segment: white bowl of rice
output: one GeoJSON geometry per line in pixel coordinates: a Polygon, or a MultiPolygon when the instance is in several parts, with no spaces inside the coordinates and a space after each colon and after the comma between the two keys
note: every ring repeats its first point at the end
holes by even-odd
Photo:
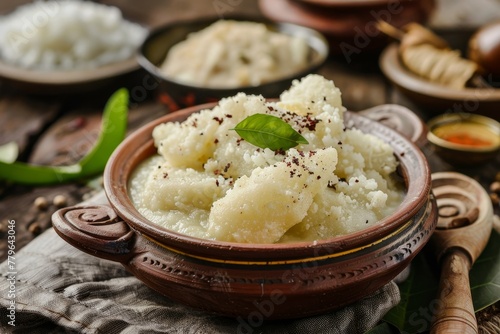
{"type": "Polygon", "coordinates": [[[134,56],[147,33],[147,29],[124,18],[119,8],[87,1],[74,0],[62,1],[51,1],[37,1],[16,7],[11,11],[0,17],[0,76],[11,83],[39,92],[57,92],[82,89],[82,84],[97,84],[86,86],[95,88],[99,82],[140,69],[134,56]]]}

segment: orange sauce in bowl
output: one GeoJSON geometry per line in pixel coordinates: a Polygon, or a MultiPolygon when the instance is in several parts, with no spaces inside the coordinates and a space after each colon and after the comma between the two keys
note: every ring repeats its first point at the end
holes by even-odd
{"type": "Polygon", "coordinates": [[[453,134],[441,136],[441,138],[449,142],[451,142],[457,144],[468,146],[481,147],[487,147],[492,145],[492,142],[490,141],[479,138],[474,137],[467,133],[455,133],[457,134],[453,134]]]}
{"type": "Polygon", "coordinates": [[[439,126],[433,131],[436,136],[446,141],[454,144],[476,148],[490,148],[498,146],[500,142],[500,136],[487,126],[481,124],[469,122],[461,122],[459,123],[450,123],[439,126]]]}

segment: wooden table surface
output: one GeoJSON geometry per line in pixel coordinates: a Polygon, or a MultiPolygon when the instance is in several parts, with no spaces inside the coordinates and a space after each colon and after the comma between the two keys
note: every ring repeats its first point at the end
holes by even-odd
{"type": "MultiPolygon", "coordinates": [[[[110,93],[122,86],[130,88],[136,87],[147,74],[140,70],[122,81],[111,84],[106,89],[92,90],[79,95],[43,95],[29,94],[0,80],[0,145],[14,140],[20,147],[20,160],[34,164],[55,165],[69,164],[78,161],[92,145],[98,133],[103,105],[110,93]]],[[[65,196],[68,205],[76,204],[101,189],[100,175],[90,180],[45,187],[34,187],[0,184],[0,261],[6,259],[7,221],[16,220],[16,250],[20,249],[43,231],[51,226],[51,214],[58,208],[51,203],[56,194],[65,196]],[[34,205],[34,200],[39,197],[45,197],[49,203],[49,208],[41,210],[34,205]]],[[[435,115],[435,111],[428,111],[414,105],[392,87],[382,74],[378,66],[378,54],[373,54],[348,65],[342,57],[330,57],[319,73],[334,81],[341,90],[344,104],[349,110],[357,111],[385,103],[394,103],[406,106],[419,115],[424,121],[435,115]]],[[[158,26],[172,21],[203,16],[213,16],[217,14],[213,1],[157,0],[144,0],[140,2],[125,0],[107,0],[99,2],[115,5],[121,8],[127,17],[150,27],[158,26]]],[[[170,112],[168,106],[163,103],[156,91],[148,91],[146,98],[132,99],[129,115],[129,132],[154,119],[170,112]]],[[[433,172],[449,170],[456,170],[478,179],[486,188],[500,170],[500,158],[491,163],[466,169],[459,169],[447,164],[429,150],[425,150],[433,172]]],[[[234,8],[234,13],[261,15],[257,1],[242,1],[234,8]]],[[[26,1],[4,0],[0,3],[0,13],[8,10],[26,1]]],[[[466,35],[451,32],[452,38],[465,39],[466,35]]],[[[500,213],[497,205],[496,214],[500,213]]]]}

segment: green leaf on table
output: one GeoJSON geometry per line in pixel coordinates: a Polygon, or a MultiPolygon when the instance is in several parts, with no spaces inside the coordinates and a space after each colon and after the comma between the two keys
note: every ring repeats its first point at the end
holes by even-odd
{"type": "Polygon", "coordinates": [[[470,280],[474,309],[476,312],[485,308],[495,303],[500,300],[500,234],[494,229],[493,229],[488,243],[481,255],[474,264],[470,272],[470,280]]]}
{"type": "Polygon", "coordinates": [[[37,165],[20,162],[7,162],[0,160],[0,180],[29,185],[44,185],[60,183],[78,179],[94,175],[103,171],[108,159],[114,150],[124,138],[126,131],[129,95],[127,90],[123,88],[114,93],[109,99],[104,109],[101,128],[98,140],[90,152],[77,163],[69,166],[47,166],[37,165]]]}
{"type": "Polygon", "coordinates": [[[438,277],[435,268],[431,268],[423,253],[416,256],[412,262],[409,277],[402,283],[399,286],[401,297],[400,303],[393,308],[384,316],[384,320],[395,326],[401,331],[407,333],[422,333],[430,328],[431,320],[437,304],[437,295],[438,277]]]}
{"type": "MultiPolygon", "coordinates": [[[[438,305],[437,292],[439,282],[438,269],[430,265],[428,260],[422,252],[412,261],[410,274],[406,281],[400,284],[401,302],[387,313],[383,320],[397,327],[400,331],[408,334],[421,333],[429,330],[433,314],[436,310],[438,305]]],[[[495,303],[500,300],[500,234],[493,228],[488,244],[471,269],[469,274],[474,308],[476,312],[495,303]]]]}
{"type": "Polygon", "coordinates": [[[395,333],[394,331],[388,323],[386,323],[382,322],[382,323],[378,325],[370,330],[364,333],[365,334],[391,334],[395,333]]]}
{"type": "Polygon", "coordinates": [[[11,163],[15,162],[18,156],[19,152],[19,148],[16,142],[10,142],[8,143],[0,146],[0,161],[7,163],[11,163]]]}
{"type": "Polygon", "coordinates": [[[296,146],[299,144],[308,144],[307,140],[295,130],[287,123],[278,117],[265,114],[255,114],[246,118],[236,125],[234,129],[244,140],[260,148],[268,148],[272,150],[285,150],[296,146]]]}

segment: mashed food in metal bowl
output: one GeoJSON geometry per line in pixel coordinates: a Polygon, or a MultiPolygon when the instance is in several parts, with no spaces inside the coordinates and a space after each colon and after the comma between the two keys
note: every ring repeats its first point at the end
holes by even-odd
{"type": "Polygon", "coordinates": [[[393,176],[398,164],[390,145],[373,136],[354,129],[345,129],[343,120],[344,108],[341,101],[341,93],[334,83],[318,75],[309,75],[300,81],[296,80],[288,91],[283,92],[278,102],[267,102],[263,97],[242,94],[223,99],[216,107],[193,114],[183,122],[161,124],[154,129],[153,135],[158,154],[146,161],[135,170],[129,185],[131,199],[139,212],[151,221],[170,230],[200,238],[243,243],[271,243],[320,240],[357,231],[372,225],[395,210],[402,200],[404,192],[393,176]],[[308,141],[286,151],[259,148],[242,139],[233,129],[240,121],[256,113],[269,114],[279,117],[288,123],[308,141]]]}
{"type": "Polygon", "coordinates": [[[289,76],[305,69],[308,65],[310,49],[305,39],[297,36],[292,36],[282,33],[269,30],[267,26],[262,23],[228,20],[219,20],[203,30],[190,34],[187,39],[175,45],[168,53],[166,58],[161,67],[162,72],[171,77],[185,83],[197,86],[216,88],[231,88],[249,86],[257,86],[264,83],[289,76]]]}

